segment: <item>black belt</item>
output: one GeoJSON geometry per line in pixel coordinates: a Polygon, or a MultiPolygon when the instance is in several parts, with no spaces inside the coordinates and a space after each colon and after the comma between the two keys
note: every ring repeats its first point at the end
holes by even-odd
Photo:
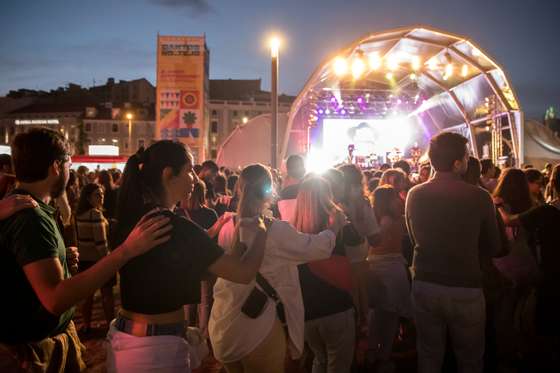
{"type": "Polygon", "coordinates": [[[170,335],[182,337],[184,338],[186,329],[184,322],[167,324],[149,324],[131,320],[119,315],[116,319],[114,324],[117,330],[129,334],[141,337],[144,336],[153,336],[170,335]]]}

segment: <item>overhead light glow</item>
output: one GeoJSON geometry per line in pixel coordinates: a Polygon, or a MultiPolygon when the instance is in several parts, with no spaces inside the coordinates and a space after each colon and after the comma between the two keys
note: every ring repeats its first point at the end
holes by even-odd
{"type": "Polygon", "coordinates": [[[316,173],[322,173],[328,169],[332,166],[332,162],[329,161],[329,157],[323,153],[323,151],[313,147],[311,147],[306,159],[306,170],[316,173]]]}
{"type": "Polygon", "coordinates": [[[278,57],[280,44],[280,39],[277,37],[272,37],[269,42],[271,53],[271,57],[276,58],[278,57]]]}
{"type": "Polygon", "coordinates": [[[360,58],[355,58],[352,63],[351,70],[352,68],[352,75],[354,79],[359,79],[364,72],[365,70],[365,65],[364,61],[360,58]]]}
{"type": "Polygon", "coordinates": [[[387,72],[385,76],[387,78],[385,79],[392,80],[394,78],[394,74],[391,72],[387,72]]]}
{"type": "Polygon", "coordinates": [[[382,65],[382,61],[378,51],[370,53],[368,57],[369,61],[370,68],[373,70],[378,70],[382,65]]]}
{"type": "Polygon", "coordinates": [[[334,71],[337,76],[345,76],[348,70],[348,65],[346,60],[342,57],[336,57],[334,61],[334,71]]]}
{"type": "Polygon", "coordinates": [[[464,64],[462,67],[461,72],[462,77],[466,77],[467,76],[469,71],[468,70],[468,65],[464,64]]]}
{"type": "Polygon", "coordinates": [[[387,68],[392,71],[394,71],[398,69],[399,65],[397,58],[395,55],[392,55],[388,57],[387,62],[387,68]]]}
{"type": "Polygon", "coordinates": [[[417,79],[417,75],[415,73],[411,73],[410,76],[410,78],[412,81],[416,81],[417,79]]]}
{"type": "Polygon", "coordinates": [[[448,78],[452,76],[454,71],[454,67],[453,64],[450,63],[446,65],[445,70],[445,74],[448,78]]]}
{"type": "Polygon", "coordinates": [[[419,56],[412,56],[411,65],[412,69],[415,71],[419,70],[421,66],[421,62],[419,56]]]}
{"type": "Polygon", "coordinates": [[[436,70],[438,66],[437,60],[435,58],[431,58],[428,62],[428,68],[433,71],[434,70],[436,70]]]}

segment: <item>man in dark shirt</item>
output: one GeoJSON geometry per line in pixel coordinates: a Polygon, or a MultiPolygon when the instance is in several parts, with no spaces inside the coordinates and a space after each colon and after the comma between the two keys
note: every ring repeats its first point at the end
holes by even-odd
{"type": "Polygon", "coordinates": [[[75,304],[88,296],[110,279],[128,260],[167,240],[167,236],[158,239],[152,236],[164,233],[159,229],[170,220],[163,218],[148,220],[139,225],[124,244],[91,268],[74,277],[70,275],[68,263],[64,242],[54,217],[55,211],[48,202],[62,194],[69,178],[70,157],[68,144],[59,133],[44,129],[34,129],[26,133],[17,135],[12,145],[13,163],[18,184],[14,193],[31,196],[38,207],[20,211],[0,222],[0,291],[6,300],[0,309],[0,371],[18,371],[17,367],[27,366],[30,371],[78,371],[86,367],[81,357],[81,345],[72,322],[75,304]]]}
{"type": "Polygon", "coordinates": [[[482,274],[480,268],[479,252],[483,255],[494,256],[497,252],[500,241],[494,207],[490,195],[482,189],[464,182],[460,176],[466,171],[468,158],[467,139],[456,133],[443,133],[431,139],[429,155],[432,166],[436,171],[434,178],[411,189],[406,201],[406,214],[408,229],[414,244],[413,270],[414,274],[412,297],[418,334],[417,341],[419,372],[437,372],[441,370],[446,343],[446,336],[449,332],[459,368],[463,372],[481,372],[483,367],[485,315],[485,303],[482,287],[482,274]]]}

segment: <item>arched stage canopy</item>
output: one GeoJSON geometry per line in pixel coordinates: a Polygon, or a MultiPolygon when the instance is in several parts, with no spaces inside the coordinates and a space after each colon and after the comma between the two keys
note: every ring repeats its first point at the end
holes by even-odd
{"type": "Polygon", "coordinates": [[[497,160],[508,156],[516,163],[522,162],[523,156],[519,141],[523,117],[517,98],[502,68],[468,38],[422,26],[417,26],[366,35],[325,60],[313,73],[296,99],[290,112],[287,127],[288,134],[281,145],[282,158],[294,153],[306,153],[313,149],[314,144],[319,143],[326,147],[326,136],[320,133],[325,123],[340,120],[369,120],[373,129],[379,121],[385,129],[371,144],[388,138],[400,140],[405,155],[416,142],[420,148],[425,148],[430,137],[442,131],[457,131],[469,138],[472,151],[478,157],[491,157],[497,160]],[[410,136],[399,137],[402,121],[412,128],[410,136]]]}

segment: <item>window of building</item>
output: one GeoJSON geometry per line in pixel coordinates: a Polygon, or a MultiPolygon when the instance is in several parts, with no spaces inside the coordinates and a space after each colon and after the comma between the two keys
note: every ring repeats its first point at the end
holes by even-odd
{"type": "Polygon", "coordinates": [[[146,146],[145,145],[145,140],[143,139],[139,139],[138,142],[138,148],[146,146]]]}
{"type": "Polygon", "coordinates": [[[237,117],[238,115],[238,113],[235,109],[233,112],[233,117],[237,117]]]}
{"type": "Polygon", "coordinates": [[[85,132],[91,132],[92,128],[91,127],[91,123],[87,122],[86,124],[85,122],[85,132]]]}
{"type": "Polygon", "coordinates": [[[216,121],[212,121],[211,124],[211,132],[214,133],[218,133],[218,122],[216,121]]]}
{"type": "Polygon", "coordinates": [[[212,110],[212,116],[217,116],[218,114],[216,110],[212,110]]]}
{"type": "Polygon", "coordinates": [[[112,132],[118,132],[119,130],[119,125],[115,123],[113,124],[112,125],[112,132]]]}
{"type": "Polygon", "coordinates": [[[217,157],[217,149],[211,149],[211,157],[212,159],[216,159],[217,157]]]}

